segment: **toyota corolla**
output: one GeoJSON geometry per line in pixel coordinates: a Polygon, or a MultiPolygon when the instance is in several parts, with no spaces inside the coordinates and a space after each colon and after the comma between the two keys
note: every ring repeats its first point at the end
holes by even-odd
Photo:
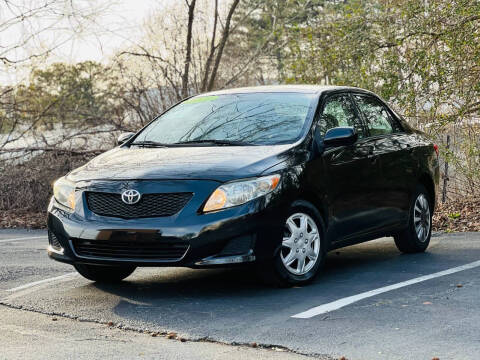
{"type": "Polygon", "coordinates": [[[100,155],[56,181],[48,212],[49,256],[56,260],[72,264],[81,275],[95,281],[120,281],[142,266],[181,266],[197,268],[246,264],[256,265],[259,274],[272,283],[282,286],[307,283],[318,273],[328,251],[385,236],[392,236],[399,250],[405,253],[423,252],[429,245],[439,175],[438,148],[422,133],[412,128],[378,96],[366,90],[346,87],[300,86],[274,86],[223,90],[191,97],[170,108],[136,133],[121,134],[117,147],[100,155]]]}

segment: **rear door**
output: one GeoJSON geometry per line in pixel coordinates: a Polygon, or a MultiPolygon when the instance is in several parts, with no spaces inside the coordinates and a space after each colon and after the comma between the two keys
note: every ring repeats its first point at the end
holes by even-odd
{"type": "Polygon", "coordinates": [[[350,126],[356,128],[359,138],[355,144],[348,146],[340,146],[328,148],[322,154],[323,165],[325,170],[325,178],[317,181],[326,182],[330,223],[329,225],[336,241],[348,239],[370,231],[375,226],[375,222],[371,215],[375,209],[371,200],[376,190],[371,180],[379,176],[379,165],[372,156],[374,145],[366,135],[366,131],[349,93],[340,93],[329,96],[325,101],[318,120],[321,136],[329,129],[340,126],[350,126]]]}
{"type": "Polygon", "coordinates": [[[374,179],[376,190],[373,199],[377,208],[376,219],[378,229],[387,228],[404,223],[408,215],[410,194],[415,180],[415,165],[412,159],[412,152],[413,148],[410,144],[408,135],[403,130],[391,111],[383,102],[372,94],[352,94],[356,104],[365,121],[373,149],[373,155],[377,157],[380,169],[378,178],[374,179]]]}

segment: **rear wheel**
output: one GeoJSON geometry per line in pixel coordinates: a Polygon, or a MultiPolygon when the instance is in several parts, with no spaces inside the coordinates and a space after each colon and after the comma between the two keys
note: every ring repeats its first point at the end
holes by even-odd
{"type": "Polygon", "coordinates": [[[409,219],[407,228],[394,237],[396,246],[401,252],[408,253],[413,253],[422,252],[426,250],[430,242],[432,225],[432,202],[429,194],[423,185],[419,185],[415,194],[413,197],[410,209],[409,219]]]}
{"type": "Polygon", "coordinates": [[[130,275],[135,271],[136,267],[128,266],[124,267],[116,266],[87,265],[83,264],[75,264],[74,267],[83,277],[92,281],[109,283],[114,282],[118,282],[124,279],[130,275]]]}
{"type": "Polygon", "coordinates": [[[303,201],[297,201],[290,209],[283,221],[284,225],[281,245],[274,258],[268,262],[263,264],[260,270],[265,280],[272,285],[283,287],[308,283],[314,278],[324,261],[326,251],[325,247],[323,222],[318,212],[313,205],[303,201]]]}

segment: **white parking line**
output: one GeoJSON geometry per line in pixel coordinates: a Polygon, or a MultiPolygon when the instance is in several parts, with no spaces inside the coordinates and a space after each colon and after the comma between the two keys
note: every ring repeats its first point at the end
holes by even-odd
{"type": "Polygon", "coordinates": [[[474,262],[435,273],[419,277],[395,284],[379,288],[369,291],[341,299],[325,304],[312,308],[304,312],[291,316],[293,318],[307,319],[318,315],[337,310],[351,304],[367,298],[375,296],[379,294],[394,290],[414,284],[429,280],[435,278],[444,276],[470,269],[475,268],[480,266],[480,260],[474,262]]]}
{"type": "Polygon", "coordinates": [[[39,285],[51,282],[57,282],[66,281],[73,277],[78,275],[77,271],[76,272],[68,273],[60,276],[44,279],[42,280],[29,283],[13,288],[7,290],[5,291],[11,292],[15,292],[29,288],[39,285]]]}
{"type": "Polygon", "coordinates": [[[23,240],[36,239],[40,239],[45,238],[46,240],[47,236],[45,235],[41,235],[43,236],[26,237],[16,238],[4,239],[0,239],[0,243],[10,242],[15,241],[23,240]]]}

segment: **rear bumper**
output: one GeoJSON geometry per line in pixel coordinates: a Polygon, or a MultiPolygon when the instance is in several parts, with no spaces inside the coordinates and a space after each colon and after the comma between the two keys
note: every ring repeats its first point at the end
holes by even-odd
{"type": "Polygon", "coordinates": [[[276,201],[274,206],[262,198],[237,207],[209,214],[191,214],[187,216],[172,218],[122,219],[98,216],[87,219],[75,214],[71,214],[57,207],[54,199],[50,202],[47,222],[50,235],[50,243],[47,254],[54,260],[71,264],[94,264],[113,265],[206,267],[225,266],[262,260],[271,257],[281,243],[282,229],[281,220],[284,207],[276,201]],[[114,255],[102,256],[80,253],[78,243],[85,243],[96,248],[107,242],[126,241],[130,242],[149,240],[149,244],[185,243],[187,249],[182,255],[171,258],[143,258],[137,255],[130,258],[123,250],[121,258],[114,255]]]}

